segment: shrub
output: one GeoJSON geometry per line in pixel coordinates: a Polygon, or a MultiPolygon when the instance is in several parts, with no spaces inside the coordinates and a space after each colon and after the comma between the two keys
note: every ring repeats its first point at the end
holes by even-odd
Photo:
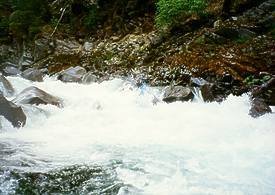
{"type": "Polygon", "coordinates": [[[87,29],[91,29],[95,27],[98,21],[98,11],[96,6],[91,6],[89,9],[89,11],[87,15],[85,16],[84,21],[84,25],[87,29]]]}
{"type": "Polygon", "coordinates": [[[195,13],[200,14],[204,12],[202,11],[206,8],[207,4],[204,0],[158,0],[156,6],[157,6],[156,23],[157,27],[160,27],[173,24],[179,17],[186,16],[184,17],[190,16],[190,15],[195,13]]]}
{"type": "Polygon", "coordinates": [[[9,32],[9,19],[6,17],[2,17],[4,18],[0,18],[0,37],[5,36],[7,36],[9,32]]]}
{"type": "Polygon", "coordinates": [[[243,80],[243,83],[249,86],[256,85],[260,85],[266,82],[271,79],[271,76],[267,75],[258,78],[253,75],[251,75],[247,77],[243,80]]]}
{"type": "Polygon", "coordinates": [[[33,17],[32,12],[28,11],[24,11],[18,10],[16,11],[15,11],[10,15],[9,22],[10,20],[9,27],[10,31],[15,35],[20,37],[22,36],[26,36],[28,33],[28,28],[33,17]]]}

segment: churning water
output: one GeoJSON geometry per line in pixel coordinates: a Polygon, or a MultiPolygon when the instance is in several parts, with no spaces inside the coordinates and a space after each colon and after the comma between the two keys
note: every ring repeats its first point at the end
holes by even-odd
{"type": "Polygon", "coordinates": [[[1,118],[2,129],[0,133],[0,194],[100,194],[177,195],[230,194],[234,195],[249,194],[262,195],[275,194],[275,114],[268,114],[256,119],[252,118],[248,115],[249,101],[247,96],[240,97],[230,96],[223,103],[179,102],[168,104],[161,102],[154,104],[155,99],[162,96],[161,90],[147,87],[137,88],[128,81],[116,79],[98,84],[83,85],[72,83],[68,84],[48,78],[43,83],[34,83],[18,78],[8,78],[18,92],[27,87],[33,85],[63,99],[65,107],[61,109],[50,105],[34,107],[24,107],[28,117],[26,126],[21,129],[14,129],[8,122],[1,118]]]}

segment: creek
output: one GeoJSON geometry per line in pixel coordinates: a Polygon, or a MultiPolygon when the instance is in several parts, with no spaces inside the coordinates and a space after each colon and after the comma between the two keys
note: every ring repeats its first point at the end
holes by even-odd
{"type": "Polygon", "coordinates": [[[249,194],[270,195],[275,193],[275,113],[267,114],[255,119],[248,115],[249,105],[248,95],[238,97],[230,95],[223,103],[204,103],[198,98],[193,102],[176,102],[168,104],[161,101],[156,104],[152,103],[154,99],[161,99],[163,93],[162,89],[145,86],[138,88],[129,80],[115,79],[108,81],[86,85],[74,83],[63,83],[52,78],[46,78],[44,82],[32,82],[16,77],[7,77],[18,93],[27,87],[34,86],[63,99],[65,108],[59,108],[51,105],[29,106],[24,107],[27,117],[27,124],[22,128],[18,129],[14,128],[6,121],[0,117],[2,129],[0,133],[0,194],[110,194],[167,195],[230,194],[234,195],[249,194]]]}

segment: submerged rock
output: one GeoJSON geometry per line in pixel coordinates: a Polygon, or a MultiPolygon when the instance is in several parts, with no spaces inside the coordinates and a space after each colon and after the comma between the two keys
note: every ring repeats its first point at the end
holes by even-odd
{"type": "Polygon", "coordinates": [[[36,105],[43,104],[49,104],[54,105],[58,107],[63,107],[63,104],[61,99],[57,97],[53,96],[42,90],[36,87],[29,87],[25,89],[19,94],[17,96],[13,101],[14,102],[17,104],[32,104],[36,105]]]}
{"type": "Polygon", "coordinates": [[[255,98],[253,99],[252,99],[251,103],[251,107],[249,111],[249,115],[250,115],[255,118],[258,117],[259,117],[267,113],[271,113],[272,112],[271,108],[267,105],[263,99],[259,98],[255,98]]]}
{"type": "Polygon", "coordinates": [[[82,67],[78,66],[74,67],[71,67],[63,71],[59,74],[58,79],[64,82],[81,82],[82,77],[88,72],[82,67]]]}
{"type": "Polygon", "coordinates": [[[21,107],[20,107],[16,105],[12,102],[8,101],[5,97],[0,94],[0,115],[4,116],[8,121],[10,121],[13,126],[18,128],[24,126],[26,122],[26,116],[21,107]]]}
{"type": "Polygon", "coordinates": [[[163,102],[164,101],[168,103],[171,103],[177,101],[188,101],[193,99],[194,95],[189,87],[177,86],[173,86],[166,88],[165,91],[163,98],[163,102]]]}
{"type": "Polygon", "coordinates": [[[33,81],[42,82],[43,80],[43,72],[41,70],[34,68],[30,68],[22,72],[21,76],[26,79],[33,81]]]}
{"type": "Polygon", "coordinates": [[[4,76],[0,74],[0,94],[2,94],[7,97],[9,97],[13,95],[15,91],[14,90],[13,86],[11,84],[4,76]]]}

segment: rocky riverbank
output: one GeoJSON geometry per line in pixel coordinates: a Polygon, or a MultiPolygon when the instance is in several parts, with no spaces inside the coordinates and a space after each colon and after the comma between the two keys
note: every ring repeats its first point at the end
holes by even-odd
{"type": "MultiPolygon", "coordinates": [[[[138,86],[145,84],[152,86],[170,86],[165,98],[168,102],[176,100],[192,100],[192,87],[200,88],[204,102],[216,101],[220,102],[230,94],[239,95],[250,92],[252,108],[250,114],[255,117],[271,111],[270,106],[275,106],[275,46],[274,34],[275,16],[275,5],[272,0],[260,1],[256,3],[248,0],[242,1],[231,1],[235,4],[226,5],[226,1],[214,1],[209,2],[206,14],[202,16],[193,15],[181,21],[166,29],[158,30],[154,27],[152,15],[147,14],[132,20],[134,28],[126,32],[107,33],[107,28],[99,27],[94,35],[88,35],[80,38],[76,36],[62,32],[58,32],[52,36],[53,29],[46,24],[40,33],[32,42],[26,42],[20,46],[15,41],[8,44],[1,44],[0,49],[1,71],[4,76],[18,75],[30,80],[39,82],[43,81],[43,75],[58,75],[58,79],[67,82],[99,82],[116,77],[132,77],[138,86]]],[[[4,87],[7,82],[2,79],[0,82],[4,87]]],[[[8,93],[9,91],[1,89],[2,93],[8,93]]]]}

